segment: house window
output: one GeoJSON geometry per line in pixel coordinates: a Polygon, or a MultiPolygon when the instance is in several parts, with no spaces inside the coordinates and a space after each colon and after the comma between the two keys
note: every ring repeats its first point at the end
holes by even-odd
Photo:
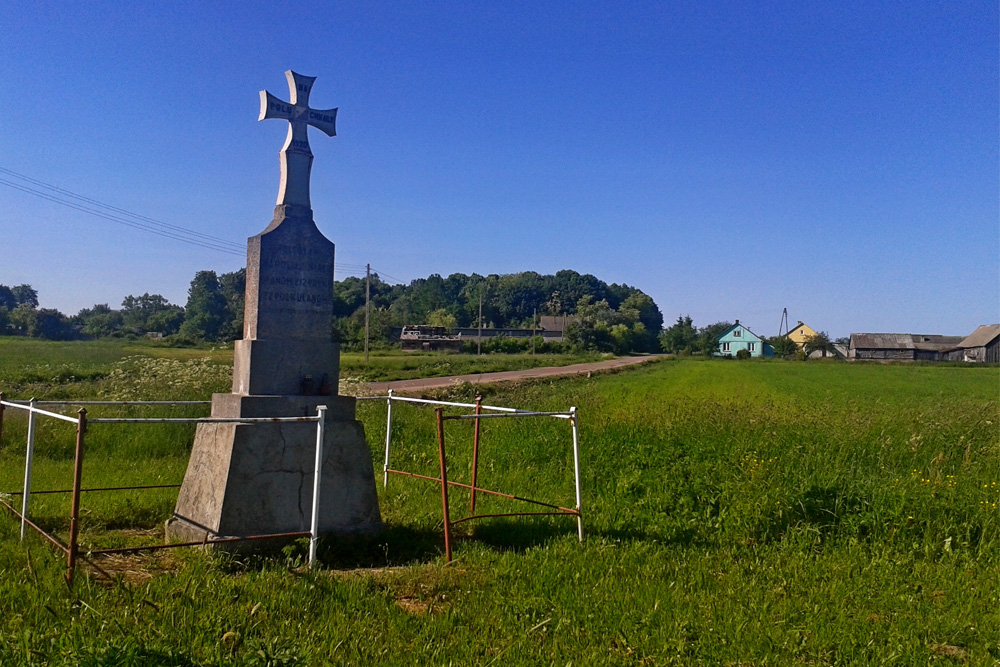
{"type": "Polygon", "coordinates": [[[741,329],[737,329],[733,332],[733,336],[736,337],[740,337],[741,335],[741,329]]]}
{"type": "Polygon", "coordinates": [[[751,342],[748,345],[748,349],[750,352],[754,352],[755,350],[755,343],[751,342]]]}
{"type": "Polygon", "coordinates": [[[725,352],[729,352],[730,350],[730,343],[728,342],[723,342],[722,345],[722,351],[725,352]]]}

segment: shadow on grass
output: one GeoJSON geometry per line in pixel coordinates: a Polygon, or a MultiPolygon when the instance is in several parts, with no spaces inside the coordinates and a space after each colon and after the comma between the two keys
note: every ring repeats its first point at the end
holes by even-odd
{"type": "Polygon", "coordinates": [[[81,666],[92,667],[112,665],[120,667],[139,667],[157,665],[168,665],[174,667],[193,667],[198,664],[188,656],[172,650],[162,651],[148,648],[132,647],[123,648],[111,647],[88,654],[76,656],[76,664],[81,666]]]}

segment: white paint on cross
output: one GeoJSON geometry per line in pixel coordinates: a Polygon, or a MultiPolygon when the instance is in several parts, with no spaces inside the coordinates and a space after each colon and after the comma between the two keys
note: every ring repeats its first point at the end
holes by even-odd
{"type": "Polygon", "coordinates": [[[309,96],[316,77],[309,77],[287,70],[286,75],[290,92],[290,104],[264,90],[260,91],[261,110],[258,120],[277,118],[289,121],[288,135],[280,153],[281,176],[277,205],[296,205],[311,207],[309,190],[311,166],[313,157],[308,140],[307,128],[309,124],[331,137],[336,135],[336,117],[338,109],[314,110],[309,107],[309,96]]]}

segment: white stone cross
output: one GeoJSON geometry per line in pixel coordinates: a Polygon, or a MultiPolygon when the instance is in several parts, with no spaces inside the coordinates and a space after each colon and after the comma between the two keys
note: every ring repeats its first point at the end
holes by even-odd
{"type": "Polygon", "coordinates": [[[331,137],[337,135],[335,130],[337,108],[326,110],[314,110],[308,106],[310,92],[316,77],[307,77],[288,70],[286,76],[290,92],[290,103],[286,103],[264,90],[260,91],[261,110],[258,120],[276,118],[289,120],[288,135],[280,153],[281,176],[277,205],[297,205],[311,208],[309,188],[311,166],[313,159],[308,140],[307,128],[310,124],[331,137]]]}

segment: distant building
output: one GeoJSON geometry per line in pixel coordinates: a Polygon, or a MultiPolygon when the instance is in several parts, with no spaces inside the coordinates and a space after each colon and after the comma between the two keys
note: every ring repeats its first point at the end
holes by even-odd
{"type": "Polygon", "coordinates": [[[454,333],[443,327],[439,327],[423,325],[415,325],[411,326],[404,326],[400,334],[401,350],[406,351],[437,351],[442,350],[461,351],[462,343],[461,334],[454,333]]]}
{"type": "Polygon", "coordinates": [[[558,341],[562,341],[566,329],[569,325],[578,321],[577,316],[563,315],[558,316],[544,315],[539,317],[539,324],[540,334],[547,340],[558,341]]]}
{"type": "Polygon", "coordinates": [[[787,337],[795,343],[801,349],[803,348],[808,338],[818,335],[817,332],[807,325],[800,321],[798,321],[797,325],[789,330],[787,337]]]}
{"type": "Polygon", "coordinates": [[[1000,363],[1000,324],[980,325],[974,332],[964,339],[954,348],[942,351],[941,355],[942,360],[981,363],[1000,363]]]}
{"type": "Polygon", "coordinates": [[[956,348],[964,339],[960,336],[951,336],[920,334],[879,333],[851,333],[848,354],[848,359],[894,361],[939,361],[944,351],[956,348]]]}
{"type": "Polygon", "coordinates": [[[774,357],[774,349],[760,337],[752,332],[737,319],[732,327],[720,335],[718,349],[716,354],[720,356],[736,356],[737,352],[742,349],[747,350],[752,357],[774,357]]]}

